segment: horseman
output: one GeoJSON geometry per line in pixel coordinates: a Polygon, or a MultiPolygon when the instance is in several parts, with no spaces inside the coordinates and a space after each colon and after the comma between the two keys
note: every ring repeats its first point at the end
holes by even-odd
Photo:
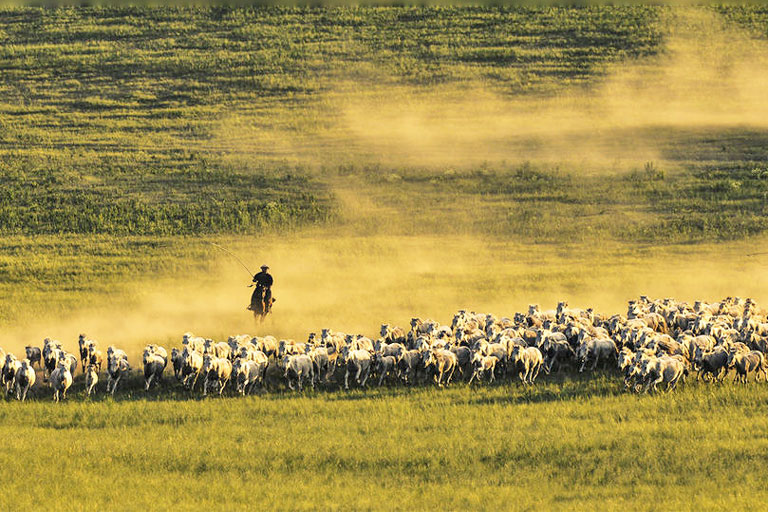
{"type": "Polygon", "coordinates": [[[266,265],[261,265],[261,271],[253,276],[253,283],[257,284],[251,299],[251,309],[263,298],[264,312],[269,312],[272,302],[271,286],[273,285],[273,277],[268,272],[269,267],[266,265]]]}

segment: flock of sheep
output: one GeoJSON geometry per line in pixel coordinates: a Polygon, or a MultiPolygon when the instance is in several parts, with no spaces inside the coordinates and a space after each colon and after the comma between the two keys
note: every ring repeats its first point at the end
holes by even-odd
{"type": "MultiPolygon", "coordinates": [[[[523,385],[533,385],[542,370],[547,374],[566,370],[595,371],[599,366],[617,368],[627,388],[636,391],[655,391],[660,383],[670,390],[694,370],[698,379],[722,382],[732,368],[738,381],[745,382],[750,373],[768,378],[764,355],[768,349],[768,319],[752,300],[729,297],[719,302],[690,304],[669,299],[651,300],[644,296],[629,303],[626,315],[603,316],[590,309],[572,309],[563,301],[553,311],[541,311],[537,305],[529,306],[527,314],[517,313],[510,319],[460,310],[455,315],[450,326],[413,317],[408,330],[383,324],[377,339],[323,329],[319,336],[311,332],[306,342],[237,334],[222,343],[185,333],[180,347],[171,349],[170,361],[175,378],[190,392],[200,387],[204,396],[212,389],[221,395],[228,387],[241,394],[251,394],[255,389],[287,385],[291,390],[339,385],[365,387],[371,378],[379,385],[398,382],[407,385],[433,383],[442,388],[458,378],[471,383],[518,377],[523,385]]],[[[104,355],[95,342],[80,334],[77,356],[66,351],[60,342],[46,339],[42,348],[27,346],[24,360],[0,350],[0,376],[6,394],[23,401],[37,380],[34,365],[39,366],[56,402],[66,397],[80,362],[88,397],[94,392],[104,370],[107,378],[106,392],[114,395],[123,377],[132,371],[125,352],[110,345],[104,355]]],[[[148,344],[143,353],[142,361],[145,391],[162,382],[170,358],[163,347],[148,344]]]]}

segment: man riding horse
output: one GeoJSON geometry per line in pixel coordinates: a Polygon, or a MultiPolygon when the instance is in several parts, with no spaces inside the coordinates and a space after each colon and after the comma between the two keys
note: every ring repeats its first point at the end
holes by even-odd
{"type": "Polygon", "coordinates": [[[271,291],[271,287],[273,284],[273,277],[267,272],[269,268],[267,265],[261,265],[261,272],[254,275],[253,282],[257,285],[252,295],[251,304],[248,309],[256,311],[263,311],[264,314],[269,313],[273,302],[271,291]]]}

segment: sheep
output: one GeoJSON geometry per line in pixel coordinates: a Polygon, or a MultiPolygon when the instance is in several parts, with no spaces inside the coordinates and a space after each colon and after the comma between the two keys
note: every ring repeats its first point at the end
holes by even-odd
{"type": "Polygon", "coordinates": [[[239,334],[241,335],[229,336],[227,343],[230,348],[230,359],[234,359],[240,351],[241,347],[245,345],[246,343],[250,343],[253,338],[252,336],[244,334],[239,334]]]}
{"type": "Polygon", "coordinates": [[[128,360],[127,355],[122,349],[117,349],[113,346],[109,346],[107,350],[107,363],[111,359],[123,359],[128,360]]]}
{"type": "Polygon", "coordinates": [[[99,350],[97,350],[95,344],[88,345],[88,352],[86,360],[86,364],[85,368],[90,365],[94,365],[98,368],[98,372],[102,371],[103,359],[103,353],[99,350]]]}
{"type": "Polygon", "coordinates": [[[404,353],[398,362],[398,371],[405,385],[415,384],[421,360],[421,351],[414,349],[413,350],[409,350],[404,353]]]}
{"type": "Polygon", "coordinates": [[[484,374],[490,374],[490,382],[495,381],[495,369],[499,361],[497,357],[493,355],[488,355],[484,356],[479,353],[475,353],[472,360],[472,364],[474,370],[468,384],[471,384],[476,377],[480,382],[484,374]]]}
{"type": "Polygon", "coordinates": [[[56,353],[58,356],[58,364],[63,363],[67,365],[71,374],[74,375],[77,365],[78,358],[74,355],[62,350],[58,350],[56,353]]]}
{"type": "Polygon", "coordinates": [[[483,348],[482,355],[492,355],[496,357],[502,365],[506,361],[507,357],[507,353],[508,347],[504,344],[496,342],[491,343],[486,343],[483,348]]]}
{"type": "Polygon", "coordinates": [[[433,367],[436,372],[435,380],[439,388],[449,385],[452,377],[458,365],[458,360],[455,354],[449,350],[441,349],[434,349],[428,352],[424,364],[425,368],[433,367]]]}
{"type": "Polygon", "coordinates": [[[233,356],[233,360],[239,359],[244,360],[255,360],[257,354],[263,354],[266,356],[263,352],[259,350],[255,344],[249,342],[244,344],[239,347],[237,352],[233,356]]]}
{"type": "Polygon", "coordinates": [[[282,358],[286,355],[297,355],[301,354],[306,353],[306,343],[298,343],[292,339],[284,339],[279,341],[278,348],[277,357],[282,358]]]}
{"type": "Polygon", "coordinates": [[[364,388],[367,380],[370,374],[372,359],[370,352],[360,349],[352,350],[349,346],[345,346],[340,356],[340,360],[345,364],[346,368],[344,380],[344,389],[349,391],[349,375],[354,374],[354,378],[360,387],[364,388]]]}
{"type": "MultiPolygon", "coordinates": [[[[701,336],[691,337],[688,343],[688,351],[694,360],[696,355],[697,351],[701,351],[702,353],[712,351],[715,347],[715,340],[712,336],[706,335],[699,335],[701,336]]],[[[681,339],[681,344],[684,344],[681,339]]]]}
{"type": "Polygon", "coordinates": [[[123,375],[129,372],[131,370],[127,357],[121,357],[118,353],[113,353],[112,356],[108,356],[108,361],[107,368],[108,378],[106,392],[110,393],[114,396],[118,385],[123,375]]]}
{"type": "Polygon", "coordinates": [[[426,352],[432,348],[432,341],[430,337],[426,336],[419,336],[418,338],[409,343],[409,349],[415,349],[421,352],[426,352]]]}
{"type": "Polygon", "coordinates": [[[185,347],[182,352],[182,357],[184,362],[182,366],[181,376],[184,387],[189,390],[193,391],[197,381],[202,372],[204,362],[204,358],[198,351],[185,347]]]}
{"type": "Polygon", "coordinates": [[[8,353],[5,358],[5,362],[2,374],[2,382],[6,395],[10,395],[12,391],[15,375],[21,366],[21,362],[17,359],[15,355],[8,353]]]}
{"type": "Polygon", "coordinates": [[[388,343],[395,343],[404,345],[406,343],[407,339],[405,330],[399,327],[393,327],[388,324],[382,324],[380,330],[380,335],[383,342],[388,343]]]}
{"type": "Polygon", "coordinates": [[[305,379],[308,380],[313,390],[315,385],[314,368],[311,358],[305,354],[300,354],[296,355],[286,355],[283,359],[284,377],[290,390],[294,390],[293,380],[295,378],[299,393],[303,388],[302,384],[305,379]]]}
{"type": "Polygon", "coordinates": [[[413,337],[415,338],[423,334],[428,334],[434,329],[439,328],[439,324],[432,320],[413,317],[410,322],[411,330],[410,332],[413,333],[413,337]]]}
{"type": "Polygon", "coordinates": [[[257,349],[261,351],[269,357],[277,357],[277,353],[279,346],[278,340],[274,337],[270,335],[259,338],[255,338],[250,342],[255,345],[257,349]]]}
{"type": "Polygon", "coordinates": [[[85,334],[80,334],[78,340],[78,345],[79,353],[80,357],[81,367],[84,371],[87,365],[91,347],[95,348],[96,342],[87,338],[85,334]]]}
{"type": "Polygon", "coordinates": [[[535,347],[524,347],[516,345],[513,350],[510,359],[517,369],[519,378],[523,384],[533,385],[536,378],[543,365],[543,357],[541,351],[535,347]]]}
{"type": "Polygon", "coordinates": [[[214,344],[214,354],[219,358],[223,358],[232,359],[232,350],[228,343],[221,342],[214,344]]]}
{"type": "Polygon", "coordinates": [[[467,332],[476,330],[480,328],[480,322],[474,315],[464,310],[459,310],[454,316],[450,328],[454,335],[455,336],[463,332],[467,332]]]}
{"type": "Polygon", "coordinates": [[[98,375],[99,373],[99,367],[94,364],[89,364],[86,371],[85,381],[86,385],[86,396],[90,397],[99,379],[98,375]]]}
{"type": "Polygon", "coordinates": [[[261,356],[260,361],[246,361],[240,360],[237,364],[237,369],[233,368],[237,390],[242,395],[251,394],[257,384],[263,385],[265,372],[268,364],[268,360],[264,354],[260,352],[261,356]]]}
{"type": "Polygon", "coordinates": [[[34,366],[36,362],[40,368],[42,365],[42,352],[40,348],[31,346],[26,346],[25,349],[26,357],[29,361],[30,365],[34,366]]]}
{"type": "Polygon", "coordinates": [[[150,344],[145,347],[145,352],[149,352],[149,354],[155,355],[163,359],[164,364],[163,367],[166,368],[168,359],[167,351],[163,347],[154,344],[150,344]]]}
{"type": "Polygon", "coordinates": [[[14,380],[17,400],[21,401],[25,401],[29,389],[34,385],[36,378],[35,372],[29,359],[25,359],[20,363],[20,367],[15,371],[14,380]]]}
{"type": "Polygon", "coordinates": [[[617,360],[618,368],[620,372],[624,377],[624,382],[626,387],[630,387],[630,382],[629,378],[633,367],[635,355],[629,348],[625,347],[619,352],[617,360]]]}
{"type": "Polygon", "coordinates": [[[53,398],[56,403],[63,399],[66,399],[66,392],[71,386],[73,381],[73,377],[70,369],[71,367],[66,360],[62,360],[51,374],[49,378],[51,388],[54,390],[53,398]]]}
{"type": "Polygon", "coordinates": [[[755,380],[759,381],[761,371],[768,382],[768,370],[765,364],[764,355],[758,351],[752,351],[745,353],[736,351],[732,351],[729,355],[727,364],[728,368],[733,368],[737,371],[733,382],[738,382],[747,383],[748,372],[755,372],[755,380]]]}
{"type": "Polygon", "coordinates": [[[722,382],[728,371],[728,359],[729,355],[724,347],[720,346],[709,352],[704,352],[698,349],[695,356],[695,362],[700,369],[697,375],[697,381],[700,377],[705,379],[707,375],[711,375],[715,381],[722,382]]]}
{"type": "Polygon", "coordinates": [[[446,348],[455,354],[457,358],[457,368],[461,375],[466,380],[469,375],[470,377],[470,370],[472,366],[472,360],[473,354],[471,350],[467,347],[451,344],[446,348]]]}
{"type": "Polygon", "coordinates": [[[232,373],[234,376],[234,380],[236,391],[244,397],[246,393],[250,394],[252,388],[256,383],[256,372],[255,363],[238,358],[232,365],[232,373]]]}
{"type": "Polygon", "coordinates": [[[668,356],[649,358],[645,363],[643,373],[646,384],[645,391],[653,390],[655,393],[658,384],[664,382],[667,384],[666,391],[668,392],[675,388],[678,382],[684,375],[686,371],[684,364],[680,359],[668,356]]]}
{"type": "Polygon", "coordinates": [[[189,348],[190,351],[198,352],[201,356],[204,354],[206,341],[203,337],[196,336],[189,332],[184,334],[182,340],[182,344],[183,348],[189,348]]]}
{"type": "Polygon", "coordinates": [[[374,346],[374,352],[381,355],[386,356],[392,356],[399,360],[399,359],[406,350],[404,344],[400,343],[388,343],[381,339],[376,342],[374,346]]]}
{"type": "Polygon", "coordinates": [[[374,366],[375,370],[379,376],[378,387],[382,385],[384,380],[389,376],[396,376],[397,370],[397,358],[390,355],[380,355],[378,354],[374,356],[374,366]]]}
{"type": "Polygon", "coordinates": [[[345,341],[347,346],[352,350],[364,350],[373,355],[375,351],[373,343],[371,339],[364,336],[360,335],[355,336],[350,334],[346,337],[345,341]]]}
{"type": "Polygon", "coordinates": [[[316,332],[310,332],[307,340],[306,345],[310,347],[311,348],[315,348],[320,346],[321,344],[319,339],[317,336],[316,332]]]}
{"type": "Polygon", "coordinates": [[[209,385],[212,383],[217,383],[219,394],[221,396],[232,375],[232,364],[227,358],[217,358],[209,354],[205,354],[203,358],[203,363],[201,372],[204,377],[204,381],[203,396],[207,396],[209,385]]]}
{"type": "Polygon", "coordinates": [[[44,380],[46,382],[52,371],[56,368],[59,357],[58,351],[64,350],[60,342],[45,338],[42,353],[44,368],[44,380]]]}
{"type": "Polygon", "coordinates": [[[174,375],[177,381],[181,381],[181,374],[184,362],[184,358],[182,356],[182,352],[176,347],[172,348],[171,359],[174,375]]]}
{"type": "Polygon", "coordinates": [[[329,348],[322,346],[311,348],[307,345],[307,354],[310,358],[312,360],[315,379],[316,384],[320,384],[321,380],[324,385],[330,382],[335,370],[335,360],[332,359],[329,353],[329,348]]]}
{"type": "Polygon", "coordinates": [[[165,368],[166,362],[159,354],[153,353],[148,349],[144,351],[143,360],[143,365],[145,386],[145,391],[149,391],[149,390],[154,380],[155,383],[162,383],[162,375],[165,368]]]}
{"type": "MultiPolygon", "coordinates": [[[[558,370],[566,364],[570,363],[576,359],[576,355],[573,349],[565,339],[559,339],[553,336],[544,338],[542,344],[537,347],[546,358],[547,362],[543,367],[545,373],[549,374],[557,363],[558,370]]],[[[563,333],[554,333],[558,335],[563,333]]]]}
{"type": "Polygon", "coordinates": [[[616,359],[618,351],[615,342],[609,338],[603,339],[590,338],[584,341],[579,347],[577,354],[581,364],[578,372],[582,373],[589,359],[593,359],[593,363],[590,370],[594,371],[600,359],[616,359]]]}

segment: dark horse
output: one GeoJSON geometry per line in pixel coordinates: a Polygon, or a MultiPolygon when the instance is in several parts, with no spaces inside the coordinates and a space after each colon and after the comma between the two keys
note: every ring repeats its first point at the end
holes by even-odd
{"type": "Polygon", "coordinates": [[[251,297],[251,305],[246,309],[253,311],[254,318],[262,322],[267,315],[271,312],[272,305],[275,301],[274,297],[270,297],[268,302],[266,299],[267,290],[264,286],[257,285],[251,297]]]}

